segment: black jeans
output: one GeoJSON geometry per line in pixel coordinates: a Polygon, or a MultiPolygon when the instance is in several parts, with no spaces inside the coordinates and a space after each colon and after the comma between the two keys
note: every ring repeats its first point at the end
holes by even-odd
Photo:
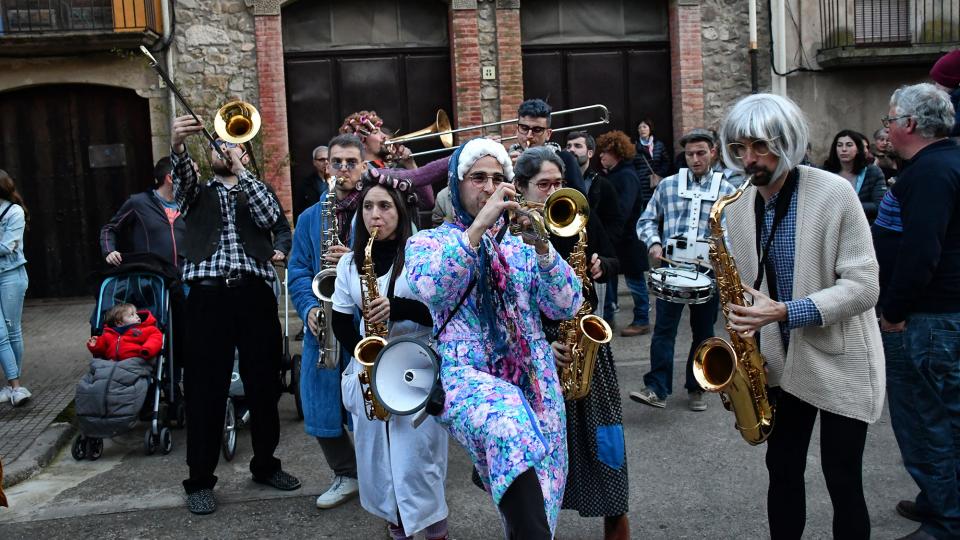
{"type": "Polygon", "coordinates": [[[818,411],[821,417],[821,459],[823,472],[833,507],[833,538],[854,540],[870,538],[870,522],[862,487],[862,460],[867,430],[867,423],[821,410],[789,394],[774,388],[771,395],[777,396],[774,429],[767,443],[766,465],[769,473],[768,516],[772,540],[800,539],[804,530],[806,513],[804,474],[809,443],[818,411]]]}
{"type": "Polygon", "coordinates": [[[515,478],[502,497],[499,506],[504,521],[506,536],[509,540],[548,540],[552,537],[544,507],[544,500],[539,480],[534,469],[530,468],[525,471],[515,478]]]}
{"type": "Polygon", "coordinates": [[[255,478],[267,478],[281,468],[281,462],[272,455],[279,442],[278,402],[280,394],[279,370],[282,353],[282,339],[276,300],[272,289],[266,282],[255,280],[233,288],[192,285],[187,300],[187,320],[186,341],[188,358],[185,375],[187,402],[187,461],[191,475],[182,483],[187,493],[213,487],[218,479],[214,474],[219,458],[225,411],[235,352],[239,352],[239,369],[251,415],[250,429],[254,455],[249,467],[255,478]]]}

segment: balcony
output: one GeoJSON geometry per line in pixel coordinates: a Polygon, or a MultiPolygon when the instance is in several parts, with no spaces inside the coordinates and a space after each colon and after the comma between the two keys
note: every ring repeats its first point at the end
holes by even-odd
{"type": "Polygon", "coordinates": [[[822,68],[858,66],[903,65],[934,62],[941,55],[960,46],[960,4],[955,0],[820,0],[821,47],[817,53],[817,60],[822,68]]]}
{"type": "Polygon", "coordinates": [[[161,4],[164,0],[0,0],[0,56],[27,56],[73,54],[80,52],[102,51],[130,48],[143,44],[154,45],[163,34],[161,4]]]}

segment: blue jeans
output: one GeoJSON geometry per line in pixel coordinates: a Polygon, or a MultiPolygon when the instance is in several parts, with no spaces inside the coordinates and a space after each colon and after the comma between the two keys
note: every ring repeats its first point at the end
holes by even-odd
{"type": "Polygon", "coordinates": [[[617,301],[617,294],[619,275],[613,275],[608,278],[605,297],[603,300],[603,305],[602,316],[606,321],[610,322],[614,321],[615,314],[613,310],[613,306],[617,301]]]}
{"type": "MultiPolygon", "coordinates": [[[[672,389],[675,343],[679,325],[685,305],[656,299],[656,319],[650,348],[651,366],[650,371],[644,375],[644,385],[654,392],[663,400],[672,393],[672,389]]],[[[719,302],[718,295],[714,294],[708,302],[690,306],[690,323],[693,337],[687,360],[685,388],[689,391],[701,391],[700,387],[693,376],[692,361],[695,351],[704,340],[714,335],[713,328],[717,318],[719,302]]]]}
{"type": "Polygon", "coordinates": [[[887,390],[892,426],[907,470],[921,490],[916,500],[918,511],[929,516],[924,518],[922,530],[938,538],[960,538],[960,425],[960,313],[943,314],[913,314],[907,320],[906,329],[901,333],[882,333],[886,363],[887,390]]]}
{"type": "Polygon", "coordinates": [[[28,277],[24,264],[20,266],[0,273],[0,315],[5,323],[0,326],[0,365],[7,380],[19,379],[21,371],[23,348],[21,320],[25,294],[28,284],[28,277]]]}
{"type": "Polygon", "coordinates": [[[638,279],[625,276],[625,280],[633,298],[634,306],[634,310],[633,319],[631,324],[641,326],[649,324],[649,294],[644,277],[638,279]]]}

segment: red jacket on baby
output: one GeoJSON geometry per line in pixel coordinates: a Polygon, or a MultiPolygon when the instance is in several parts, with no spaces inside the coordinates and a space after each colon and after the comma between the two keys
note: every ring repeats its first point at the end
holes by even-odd
{"type": "Polygon", "coordinates": [[[163,343],[163,335],[156,326],[156,319],[147,309],[136,312],[140,315],[142,323],[127,327],[121,334],[116,327],[106,326],[94,345],[88,347],[93,357],[117,361],[137,357],[148,359],[154,357],[159,353],[163,343]]]}

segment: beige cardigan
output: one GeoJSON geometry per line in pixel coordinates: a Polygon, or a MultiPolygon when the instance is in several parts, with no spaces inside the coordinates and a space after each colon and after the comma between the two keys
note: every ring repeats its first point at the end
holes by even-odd
{"type": "MultiPolygon", "coordinates": [[[[777,386],[822,410],[872,423],[881,415],[885,386],[884,359],[879,329],[873,310],[879,296],[878,267],[868,223],[859,201],[849,182],[838,176],[815,168],[800,166],[793,288],[793,299],[809,298],[817,305],[824,325],[797,328],[791,331],[789,350],[785,357],[778,324],[767,324],[760,331],[761,351],[769,365],[769,386],[777,386]]],[[[725,209],[729,242],[743,282],[751,285],[757,274],[755,209],[756,188],[750,185],[739,200],[725,209]]],[[[764,295],[768,292],[766,278],[761,288],[764,295]]]]}

